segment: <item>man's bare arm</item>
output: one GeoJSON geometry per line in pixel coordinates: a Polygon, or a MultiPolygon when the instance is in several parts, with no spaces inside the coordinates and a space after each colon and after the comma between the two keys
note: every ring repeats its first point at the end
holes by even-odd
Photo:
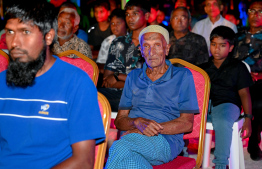
{"type": "MultiPolygon", "coordinates": [[[[243,109],[245,114],[250,114],[251,116],[252,112],[252,107],[250,93],[249,94],[249,89],[248,87],[246,88],[240,89],[238,92],[240,97],[243,109]]],[[[245,121],[243,125],[242,130],[241,132],[242,136],[243,139],[251,136],[252,129],[251,126],[251,119],[249,118],[245,118],[245,121]],[[243,135],[245,129],[246,130],[246,134],[244,137],[243,135]]]]}
{"type": "Polygon", "coordinates": [[[95,140],[85,140],[87,141],[82,141],[72,144],[72,150],[73,152],[71,157],[54,167],[51,169],[93,169],[94,165],[95,153],[95,140]]]}
{"type": "Polygon", "coordinates": [[[162,127],[161,125],[153,120],[146,119],[141,117],[137,118],[132,118],[128,117],[130,110],[119,110],[118,113],[117,117],[115,121],[115,124],[118,129],[124,131],[128,131],[132,130],[137,133],[136,129],[138,130],[145,135],[150,136],[158,135],[162,127]]]}
{"type": "Polygon", "coordinates": [[[114,72],[109,70],[105,70],[104,73],[103,84],[101,85],[107,88],[122,88],[124,87],[124,83],[126,79],[127,75],[123,74],[120,73],[118,76],[119,81],[116,80],[114,76],[114,72]]]}
{"type": "Polygon", "coordinates": [[[163,128],[163,130],[161,130],[161,134],[166,134],[170,135],[184,133],[191,132],[193,130],[194,114],[192,113],[181,113],[179,118],[166,122],[162,123],[160,123],[163,128]]]}

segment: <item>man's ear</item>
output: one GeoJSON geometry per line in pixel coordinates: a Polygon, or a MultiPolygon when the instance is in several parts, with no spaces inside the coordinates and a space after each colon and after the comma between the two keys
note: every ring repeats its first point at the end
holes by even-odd
{"type": "Polygon", "coordinates": [[[76,33],[79,27],[79,25],[75,25],[77,26],[74,26],[73,30],[73,34],[75,34],[75,31],[76,33]]]}
{"type": "Polygon", "coordinates": [[[229,48],[229,52],[231,52],[233,50],[234,46],[235,45],[231,45],[229,48]]]}
{"type": "Polygon", "coordinates": [[[205,13],[207,13],[206,6],[204,8],[205,13]]]}
{"type": "Polygon", "coordinates": [[[170,51],[171,44],[167,44],[166,49],[166,57],[169,53],[169,49],[170,51]]]}
{"type": "Polygon", "coordinates": [[[219,7],[221,13],[223,11],[224,7],[225,6],[221,4],[219,7]]]}
{"type": "Polygon", "coordinates": [[[45,35],[45,41],[47,46],[51,45],[55,36],[55,31],[56,30],[52,29],[45,35]]]}
{"type": "Polygon", "coordinates": [[[148,20],[150,16],[150,12],[146,12],[148,13],[145,13],[145,18],[148,22],[148,20]]]}

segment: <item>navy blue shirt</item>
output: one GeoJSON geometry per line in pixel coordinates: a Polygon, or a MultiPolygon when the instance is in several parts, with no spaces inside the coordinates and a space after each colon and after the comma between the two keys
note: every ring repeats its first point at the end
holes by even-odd
{"type": "MultiPolygon", "coordinates": [[[[127,77],[122,95],[119,106],[119,110],[130,110],[129,115],[130,118],[134,118],[141,117],[153,120],[159,123],[170,121],[179,117],[180,117],[180,113],[199,113],[197,99],[193,77],[191,73],[188,69],[184,68],[174,67],[169,60],[166,60],[166,64],[170,67],[168,69],[162,77],[155,81],[152,81],[146,74],[147,66],[145,62],[142,69],[136,69],[130,72],[127,77]]],[[[163,135],[166,139],[170,145],[171,151],[173,158],[177,156],[177,154],[181,152],[184,144],[183,139],[183,134],[177,134],[173,135],[163,135]]]]}

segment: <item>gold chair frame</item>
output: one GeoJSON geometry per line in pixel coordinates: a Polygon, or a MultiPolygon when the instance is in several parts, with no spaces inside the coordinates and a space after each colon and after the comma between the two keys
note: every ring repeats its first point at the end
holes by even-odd
{"type": "Polygon", "coordinates": [[[210,88],[211,84],[210,83],[210,79],[207,73],[202,69],[192,64],[181,59],[175,58],[174,59],[170,59],[170,60],[172,64],[177,63],[194,70],[202,74],[205,80],[204,98],[203,103],[201,120],[199,138],[198,151],[197,156],[195,169],[199,169],[201,167],[203,159],[204,149],[205,138],[206,128],[206,121],[208,108],[209,96],[210,92],[210,88]]]}
{"type": "Polygon", "coordinates": [[[96,85],[98,80],[99,72],[99,70],[97,64],[91,59],[79,52],[75,50],[67,50],[69,51],[62,52],[56,55],[59,57],[66,56],[71,54],[75,54],[76,55],[80,58],[91,64],[93,68],[94,73],[93,74],[92,80],[95,84],[96,85]]]}
{"type": "Polygon", "coordinates": [[[98,146],[97,156],[95,162],[94,169],[103,169],[104,165],[104,163],[106,151],[108,139],[109,131],[111,119],[111,109],[110,105],[108,101],[104,95],[98,92],[98,100],[101,105],[103,109],[103,114],[102,119],[104,127],[106,137],[104,142],[96,146],[98,146]]]}

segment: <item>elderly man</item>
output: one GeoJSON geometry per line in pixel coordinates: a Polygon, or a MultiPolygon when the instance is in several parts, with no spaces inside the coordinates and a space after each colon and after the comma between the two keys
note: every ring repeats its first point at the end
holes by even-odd
{"type": "Polygon", "coordinates": [[[115,124],[118,129],[124,131],[120,140],[114,142],[110,149],[108,162],[106,166],[108,169],[113,168],[139,168],[148,169],[153,167],[150,165],[159,165],[168,162],[176,157],[181,151],[184,145],[183,138],[183,133],[191,131],[193,126],[194,113],[198,113],[198,106],[193,78],[191,72],[184,68],[174,67],[169,60],[165,59],[170,47],[168,31],[162,27],[157,25],[150,25],[142,30],[139,35],[142,55],[146,61],[141,69],[135,69],[128,75],[119,106],[119,109],[115,124]]]}
{"type": "Polygon", "coordinates": [[[189,10],[185,7],[178,7],[172,11],[171,15],[171,19],[170,19],[173,30],[170,35],[170,40],[169,42],[171,46],[169,52],[167,59],[175,58],[179,58],[196,65],[199,65],[208,61],[209,56],[207,47],[205,39],[200,35],[193,33],[189,31],[189,25],[191,21],[191,16],[189,10]]]}
{"type": "MultiPolygon", "coordinates": [[[[92,58],[92,53],[90,48],[88,44],[81,39],[76,36],[75,34],[77,31],[79,27],[80,17],[75,9],[71,8],[65,8],[59,12],[58,17],[58,30],[57,32],[58,40],[54,45],[52,50],[54,54],[58,54],[65,51],[70,50],[75,50],[90,58],[92,58]]],[[[67,57],[74,58],[78,58],[76,55],[72,54],[67,56],[67,57]]]]}
{"type": "Polygon", "coordinates": [[[97,99],[97,91],[93,83],[86,73],[76,67],[62,61],[58,58],[51,55],[50,48],[53,44],[56,37],[57,22],[53,7],[46,2],[38,5],[39,1],[32,1],[29,3],[24,2],[18,5],[14,5],[7,10],[5,18],[7,22],[5,26],[7,46],[10,54],[10,60],[7,71],[0,72],[0,168],[68,168],[72,169],[87,168],[93,168],[95,152],[95,144],[102,142],[105,138],[102,122],[97,99]]]}
{"type": "Polygon", "coordinates": [[[251,159],[256,161],[262,159],[262,154],[261,150],[259,146],[261,139],[260,135],[262,127],[262,85],[262,54],[261,50],[262,46],[262,38],[261,40],[262,32],[262,1],[257,0],[253,1],[248,10],[248,17],[250,28],[240,33],[236,36],[236,40],[234,54],[235,58],[240,59],[238,60],[243,60],[248,63],[251,69],[251,75],[253,79],[255,84],[250,87],[250,91],[252,103],[252,113],[254,116],[252,123],[252,133],[250,139],[249,137],[248,151],[250,154],[251,159]]]}
{"type": "Polygon", "coordinates": [[[222,2],[221,0],[205,0],[205,7],[204,9],[208,16],[208,17],[204,19],[197,22],[194,26],[192,30],[192,32],[196,33],[203,36],[205,38],[208,48],[209,53],[211,56],[210,49],[210,42],[209,37],[212,30],[216,27],[221,25],[229,27],[234,30],[235,33],[237,33],[237,26],[223,18],[221,14],[220,16],[220,12],[223,11],[223,7],[222,2]]]}

